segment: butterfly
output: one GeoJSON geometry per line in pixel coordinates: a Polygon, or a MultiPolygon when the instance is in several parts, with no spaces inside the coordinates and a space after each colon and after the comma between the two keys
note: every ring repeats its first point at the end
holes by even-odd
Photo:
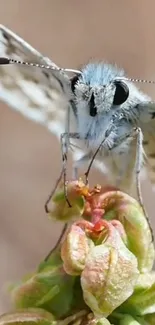
{"type": "Polygon", "coordinates": [[[96,164],[103,172],[106,172],[110,184],[130,193],[133,189],[134,184],[136,184],[137,194],[141,201],[139,174],[143,167],[146,155],[147,159],[147,170],[153,184],[155,184],[155,102],[135,86],[137,82],[155,83],[151,81],[128,78],[123,70],[114,65],[102,62],[91,62],[86,65],[80,70],[60,68],[50,59],[41,54],[21,38],[5,27],[0,25],[0,99],[32,121],[42,124],[52,133],[59,137],[61,142],[63,166],[61,176],[64,174],[66,179],[66,162],[69,149],[73,149],[73,171],[74,177],[77,177],[78,169],[85,164],[88,168],[86,173],[87,179],[92,162],[96,164]]]}

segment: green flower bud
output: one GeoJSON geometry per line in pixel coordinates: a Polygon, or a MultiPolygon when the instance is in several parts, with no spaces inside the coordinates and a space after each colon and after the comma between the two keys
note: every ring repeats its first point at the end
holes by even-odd
{"type": "Polygon", "coordinates": [[[67,222],[65,221],[74,220],[80,218],[84,210],[84,202],[85,204],[84,196],[88,191],[88,189],[84,184],[82,181],[73,181],[68,183],[67,188],[67,196],[69,201],[71,205],[71,207],[68,206],[64,192],[64,184],[59,187],[58,187],[51,200],[51,206],[49,212],[49,217],[53,218],[57,220],[67,222]]]}
{"type": "Polygon", "coordinates": [[[85,261],[87,256],[90,249],[93,245],[93,242],[88,238],[87,237],[84,230],[76,224],[73,224],[68,232],[68,233],[62,245],[61,250],[61,256],[64,263],[63,267],[68,274],[73,275],[77,275],[81,273],[85,266],[85,261]]]}
{"type": "Polygon", "coordinates": [[[126,243],[129,250],[133,252],[133,254],[137,257],[139,270],[143,273],[152,270],[153,265],[155,257],[155,251],[154,246],[152,240],[152,236],[151,232],[150,227],[146,218],[143,213],[142,209],[136,200],[125,193],[118,191],[109,191],[99,196],[99,201],[105,211],[104,218],[107,220],[111,220],[116,219],[120,221],[124,227],[126,233],[127,239],[126,243]]]}
{"type": "Polygon", "coordinates": [[[89,251],[86,261],[85,267],[81,275],[81,284],[83,291],[84,299],[86,303],[94,313],[98,317],[106,317],[112,313],[112,311],[122,304],[125,300],[131,296],[133,292],[139,273],[137,265],[137,259],[127,248],[120,237],[119,232],[115,229],[113,225],[109,223],[109,231],[110,235],[103,241],[103,244],[96,246],[89,251]]]}

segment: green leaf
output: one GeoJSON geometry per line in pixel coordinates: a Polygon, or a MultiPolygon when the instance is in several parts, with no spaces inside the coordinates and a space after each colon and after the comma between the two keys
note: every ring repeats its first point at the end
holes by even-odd
{"type": "Polygon", "coordinates": [[[72,304],[73,296],[73,290],[75,278],[70,276],[66,274],[61,265],[60,267],[46,268],[40,272],[35,274],[29,279],[23,283],[23,282],[17,286],[12,290],[12,298],[16,308],[41,307],[48,311],[53,313],[57,318],[64,316],[69,313],[72,304]]]}
{"type": "Polygon", "coordinates": [[[135,319],[130,315],[124,315],[120,321],[119,325],[145,325],[143,324],[147,325],[148,324],[143,322],[145,321],[141,319],[141,320],[139,319],[138,321],[135,319]]]}

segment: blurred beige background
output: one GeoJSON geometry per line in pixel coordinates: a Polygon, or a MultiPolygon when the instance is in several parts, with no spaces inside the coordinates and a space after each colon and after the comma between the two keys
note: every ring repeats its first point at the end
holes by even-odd
{"type": "MultiPolygon", "coordinates": [[[[155,79],[155,21],[154,17],[155,7],[155,2],[150,0],[132,0],[128,1],[98,0],[73,1],[69,0],[0,0],[0,22],[14,31],[47,56],[51,57],[58,65],[76,68],[91,58],[102,59],[119,64],[133,77],[155,79]]],[[[5,292],[7,283],[18,279],[24,274],[34,269],[38,263],[46,254],[54,243],[60,231],[61,225],[50,222],[44,211],[44,203],[55,181],[60,169],[60,149],[57,140],[42,127],[34,124],[30,121],[26,120],[15,112],[10,110],[7,106],[0,104],[0,312],[6,311],[10,304],[9,297],[5,292]]],[[[152,222],[155,227],[154,212],[155,204],[149,183],[145,182],[143,188],[146,204],[150,213],[152,222]]],[[[155,88],[148,88],[144,89],[155,98],[155,88]]],[[[93,173],[92,179],[99,180],[99,174],[93,173]]]]}

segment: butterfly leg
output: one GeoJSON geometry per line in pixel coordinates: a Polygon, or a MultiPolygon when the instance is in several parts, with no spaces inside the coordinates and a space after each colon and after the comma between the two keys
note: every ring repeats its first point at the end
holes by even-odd
{"type": "Polygon", "coordinates": [[[135,179],[137,196],[140,204],[142,206],[143,210],[144,208],[141,191],[140,180],[140,172],[142,167],[143,161],[143,157],[144,153],[143,148],[143,135],[141,130],[138,126],[132,129],[132,130],[125,134],[120,136],[121,137],[117,138],[117,142],[111,147],[109,149],[111,152],[113,161],[114,161],[116,168],[116,169],[118,176],[117,181],[117,185],[118,187],[123,180],[124,182],[123,186],[121,183],[121,186],[129,187],[133,180],[132,180],[134,173],[134,169],[135,171],[135,179]]]}
{"type": "Polygon", "coordinates": [[[75,161],[77,162],[74,162],[73,169],[73,179],[75,179],[75,181],[78,177],[78,169],[86,163],[88,163],[92,158],[92,154],[90,151],[89,153],[84,155],[79,159],[75,161]]]}
{"type": "Polygon", "coordinates": [[[67,197],[67,182],[66,177],[67,179],[66,171],[68,154],[69,142],[70,139],[79,139],[79,134],[77,133],[70,133],[66,132],[61,134],[61,143],[62,161],[62,169],[60,175],[57,180],[54,188],[51,192],[46,202],[45,203],[45,209],[46,213],[49,213],[48,205],[58,186],[63,176],[64,180],[64,191],[66,200],[70,208],[71,206],[71,205],[67,197]]]}
{"type": "Polygon", "coordinates": [[[136,182],[137,196],[139,200],[139,202],[142,208],[145,215],[147,216],[147,215],[144,204],[143,203],[142,195],[141,191],[140,178],[140,173],[143,161],[143,135],[141,130],[138,126],[135,131],[136,131],[136,160],[135,164],[136,178],[136,182]]]}
{"type": "MultiPolygon", "coordinates": [[[[47,262],[47,261],[55,250],[58,248],[61,243],[62,240],[66,232],[68,227],[68,223],[65,223],[63,227],[60,235],[56,243],[53,248],[52,248],[44,259],[45,262],[47,262]]],[[[60,175],[57,180],[55,186],[52,190],[48,198],[45,203],[45,209],[46,213],[49,213],[48,205],[58,186],[63,176],[63,171],[64,173],[63,166],[60,174],[60,175]]]]}
{"type": "Polygon", "coordinates": [[[64,236],[66,232],[68,227],[68,223],[65,223],[63,227],[60,235],[56,243],[53,248],[52,248],[48,254],[44,259],[45,262],[49,259],[52,253],[58,248],[61,243],[64,236]]]}
{"type": "Polygon", "coordinates": [[[66,131],[65,133],[61,134],[61,144],[62,160],[62,167],[64,182],[64,192],[66,200],[66,203],[67,201],[69,207],[71,207],[71,205],[68,199],[67,194],[67,182],[66,175],[67,177],[66,171],[67,165],[68,151],[69,135],[66,131]]]}
{"type": "Polygon", "coordinates": [[[57,180],[55,185],[48,197],[46,201],[44,206],[45,208],[45,212],[48,213],[49,213],[48,205],[56,190],[62,178],[63,174],[63,167],[60,174],[60,175],[57,180]]]}
{"type": "Polygon", "coordinates": [[[154,239],[153,231],[152,229],[147,212],[145,208],[145,206],[143,202],[141,190],[140,179],[140,174],[141,168],[143,161],[143,135],[142,131],[139,127],[136,129],[137,135],[137,141],[136,158],[136,162],[135,166],[136,174],[136,181],[137,195],[139,199],[139,202],[142,208],[144,214],[146,218],[149,225],[152,237],[152,242],[154,239]]]}
{"type": "Polygon", "coordinates": [[[109,135],[112,129],[113,125],[110,124],[110,125],[106,132],[105,131],[105,136],[104,138],[98,147],[94,154],[91,155],[91,159],[86,172],[85,173],[86,180],[86,184],[88,184],[88,175],[89,177],[90,170],[95,159],[100,150],[103,146],[109,135]]]}
{"type": "Polygon", "coordinates": [[[80,137],[78,133],[68,133],[66,132],[61,135],[61,143],[62,159],[63,166],[62,168],[63,172],[64,184],[64,191],[65,197],[69,207],[71,207],[71,205],[68,199],[67,194],[67,177],[66,170],[68,154],[69,142],[70,139],[79,139],[80,137]]]}
{"type": "Polygon", "coordinates": [[[117,140],[117,144],[110,149],[113,153],[113,159],[116,165],[118,174],[119,176],[117,182],[117,186],[123,189],[124,187],[126,188],[130,187],[132,180],[132,178],[135,174],[136,191],[137,197],[150,228],[152,235],[152,241],[153,239],[153,233],[147,213],[143,201],[141,190],[140,177],[140,173],[143,163],[144,152],[143,147],[143,134],[141,128],[137,127],[135,127],[128,135],[122,136],[118,139],[117,140]],[[123,149],[123,145],[127,151],[124,151],[122,156],[121,151],[121,146],[123,149]],[[129,146],[124,146],[127,142],[129,146]],[[124,184],[122,184],[122,179],[124,182],[124,184]],[[131,140],[128,142],[129,138],[131,140]]]}
{"type": "MultiPolygon", "coordinates": [[[[71,205],[68,199],[67,194],[67,190],[66,173],[67,155],[68,155],[69,141],[71,138],[74,139],[79,139],[79,134],[77,133],[70,133],[66,132],[61,135],[61,145],[62,157],[62,161],[63,163],[61,172],[59,177],[56,182],[54,189],[51,192],[45,204],[45,210],[48,214],[49,212],[48,205],[58,186],[62,178],[63,176],[64,178],[64,191],[66,200],[70,208],[71,206],[71,205]]],[[[55,245],[45,258],[44,261],[47,261],[50,257],[53,252],[58,248],[66,232],[68,225],[68,223],[64,223],[66,224],[64,225],[61,233],[55,245]]]]}
{"type": "MultiPolygon", "coordinates": [[[[125,174],[125,171],[128,169],[132,172],[135,167],[136,177],[136,186],[137,194],[139,202],[142,207],[144,212],[144,206],[141,193],[140,181],[140,177],[139,176],[142,165],[143,159],[143,144],[142,146],[143,139],[143,135],[141,129],[136,127],[137,128],[135,128],[120,136],[112,147],[109,147],[109,151],[111,151],[113,160],[115,167],[115,172],[118,176],[118,180],[123,178],[123,174],[125,174]],[[121,154],[121,146],[122,148],[124,144],[124,150],[122,157],[121,154]],[[124,154],[124,161],[123,161],[123,156],[124,154]]],[[[92,165],[95,158],[107,139],[111,131],[111,126],[107,131],[103,140],[92,157],[91,161],[85,174],[86,176],[86,184],[88,181],[88,176],[92,165]]],[[[114,166],[111,167],[114,168],[114,166]]]]}

